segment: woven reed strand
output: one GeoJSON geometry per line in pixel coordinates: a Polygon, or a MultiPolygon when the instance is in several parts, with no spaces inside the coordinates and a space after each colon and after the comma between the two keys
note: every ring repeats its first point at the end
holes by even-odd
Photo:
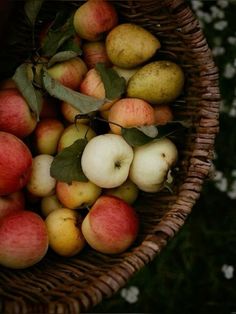
{"type": "Polygon", "coordinates": [[[120,22],[127,21],[141,25],[149,30],[161,40],[162,47],[157,57],[176,61],[183,67],[186,78],[186,84],[184,94],[172,105],[177,115],[191,120],[192,126],[179,138],[173,138],[180,152],[177,177],[173,195],[166,192],[154,194],[142,194],[137,205],[137,209],[141,222],[141,231],[137,240],[131,249],[124,253],[116,256],[106,256],[87,248],[78,256],[67,259],[57,256],[51,250],[44,259],[38,264],[29,269],[16,271],[0,268],[0,313],[8,314],[51,313],[75,314],[81,311],[87,311],[104,299],[111,296],[127,283],[130,277],[156,257],[184,224],[201,192],[202,186],[209,174],[213,153],[215,136],[218,131],[219,100],[218,73],[211,56],[211,52],[195,17],[186,3],[182,0],[150,0],[128,1],[113,1],[120,15],[120,22]]]}

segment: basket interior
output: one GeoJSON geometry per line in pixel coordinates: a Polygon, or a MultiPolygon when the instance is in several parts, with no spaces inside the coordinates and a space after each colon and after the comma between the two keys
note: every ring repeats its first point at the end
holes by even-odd
{"type": "MultiPolygon", "coordinates": [[[[173,104],[173,108],[176,118],[185,119],[191,122],[191,126],[180,134],[175,134],[172,138],[179,150],[179,159],[176,169],[174,188],[172,194],[167,190],[153,194],[141,193],[135,206],[140,217],[141,227],[137,240],[129,250],[122,254],[109,256],[98,253],[88,247],[77,256],[70,258],[63,258],[49,251],[47,255],[40,263],[26,270],[11,270],[0,267],[0,313],[78,313],[79,309],[85,311],[102,301],[104,297],[110,297],[126,283],[132,275],[155,257],[182,226],[199,196],[203,183],[209,172],[214,146],[214,139],[218,129],[218,107],[219,103],[218,74],[206,42],[198,23],[187,4],[181,0],[166,0],[160,1],[152,0],[124,1],[113,1],[118,11],[121,22],[132,22],[140,25],[149,30],[159,38],[162,46],[154,59],[165,59],[172,60],[181,65],[185,73],[186,81],[184,92],[173,104]]],[[[25,59],[30,43],[22,15],[22,2],[16,1],[11,14],[16,18],[11,30],[15,35],[24,33],[26,38],[6,43],[6,49],[0,53],[12,64],[12,68],[5,69],[1,66],[1,78],[11,75],[16,65],[25,59]]],[[[74,8],[84,2],[52,1],[46,1],[42,9],[42,18],[46,19],[51,17],[61,7],[70,5],[74,8]]]]}

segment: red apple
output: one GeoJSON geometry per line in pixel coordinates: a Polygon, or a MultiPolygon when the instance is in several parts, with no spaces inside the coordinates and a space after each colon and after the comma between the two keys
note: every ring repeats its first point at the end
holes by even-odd
{"type": "Polygon", "coordinates": [[[74,90],[77,90],[79,86],[87,71],[87,67],[83,60],[81,58],[77,57],[63,62],[54,65],[48,69],[48,72],[53,79],[58,80],[61,84],[74,90]]]}
{"type": "Polygon", "coordinates": [[[46,227],[45,223],[41,217],[37,214],[33,212],[23,210],[25,211],[15,212],[6,216],[0,220],[0,264],[7,267],[15,269],[21,269],[29,267],[39,262],[45,255],[47,251],[48,247],[48,236],[46,227]]]}
{"type": "Polygon", "coordinates": [[[23,138],[27,136],[32,133],[37,124],[36,117],[32,113],[27,103],[21,94],[17,89],[6,89],[0,91],[0,130],[14,134],[18,137],[23,138]]]}
{"type": "MultiPolygon", "coordinates": [[[[105,92],[105,88],[102,80],[101,77],[94,67],[88,71],[85,76],[79,88],[79,91],[84,94],[100,99],[104,99],[106,96],[105,92]]],[[[108,110],[113,104],[113,103],[117,101],[117,99],[114,100],[106,102],[101,106],[100,110],[108,110]]]]}
{"type": "Polygon", "coordinates": [[[114,7],[110,2],[102,0],[89,0],[83,4],[79,7],[75,13],[74,18],[74,27],[78,35],[83,39],[91,41],[96,41],[101,39],[104,33],[110,30],[118,24],[118,16],[116,11],[114,7]]]}
{"type": "Polygon", "coordinates": [[[83,59],[87,65],[89,69],[94,68],[97,63],[103,63],[107,66],[111,66],[111,63],[108,57],[106,50],[105,43],[102,41],[99,41],[95,42],[88,42],[84,43],[82,47],[83,53],[83,59]]]}
{"type": "Polygon", "coordinates": [[[7,79],[6,79],[0,82],[0,90],[6,89],[17,88],[17,87],[13,79],[9,78],[7,79]]]}
{"type": "Polygon", "coordinates": [[[15,136],[9,133],[4,132],[0,132],[0,195],[6,195],[17,191],[24,187],[27,183],[29,179],[31,173],[32,159],[32,155],[30,151],[23,141],[15,136]]]}
{"type": "Polygon", "coordinates": [[[16,211],[24,210],[25,208],[25,199],[23,191],[19,191],[3,196],[0,196],[0,219],[13,212],[16,211]]]}
{"type": "Polygon", "coordinates": [[[114,196],[101,196],[96,201],[83,221],[82,226],[82,232],[86,240],[92,248],[100,252],[110,254],[120,253],[126,250],[136,239],[139,227],[139,220],[133,207],[129,205],[124,201],[114,196]]]}
{"type": "Polygon", "coordinates": [[[158,105],[154,107],[155,120],[155,124],[158,125],[163,125],[173,120],[173,114],[171,109],[169,105],[158,105]]]}
{"type": "MultiPolygon", "coordinates": [[[[135,127],[140,126],[151,125],[155,124],[155,119],[154,110],[152,106],[144,100],[136,98],[124,98],[117,101],[111,108],[109,112],[108,119],[110,121],[118,124],[124,127],[135,127]]],[[[110,127],[113,133],[117,134],[121,134],[121,128],[114,124],[110,123],[110,127]]]]}

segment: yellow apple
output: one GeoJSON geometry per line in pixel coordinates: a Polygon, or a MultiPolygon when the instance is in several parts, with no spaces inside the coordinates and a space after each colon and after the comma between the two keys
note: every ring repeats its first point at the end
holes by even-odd
{"type": "Polygon", "coordinates": [[[42,213],[44,217],[46,217],[54,210],[62,207],[62,205],[59,201],[55,193],[52,195],[41,198],[41,205],[40,203],[41,209],[41,213],[42,213]]]}

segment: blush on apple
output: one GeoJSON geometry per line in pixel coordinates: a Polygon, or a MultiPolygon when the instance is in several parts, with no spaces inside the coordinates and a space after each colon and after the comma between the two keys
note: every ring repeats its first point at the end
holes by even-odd
{"type": "Polygon", "coordinates": [[[106,51],[106,47],[104,42],[102,41],[97,41],[95,42],[88,42],[84,43],[82,47],[83,51],[83,59],[87,65],[89,69],[94,68],[97,63],[103,63],[107,66],[111,66],[111,63],[107,55],[106,51]]]}
{"type": "Polygon", "coordinates": [[[111,123],[110,122],[110,127],[113,133],[117,134],[121,134],[121,127],[118,126],[112,123],[113,122],[124,127],[135,127],[140,126],[151,125],[155,124],[155,119],[154,110],[152,106],[144,100],[136,98],[123,98],[114,103],[109,112],[108,119],[111,123]]]}
{"type": "Polygon", "coordinates": [[[102,38],[103,34],[107,32],[117,25],[118,21],[118,16],[116,11],[113,5],[109,1],[99,0],[89,0],[81,5],[77,10],[74,15],[74,19],[73,21],[74,27],[78,35],[83,39],[90,41],[96,41],[102,38]]]}
{"type": "Polygon", "coordinates": [[[12,134],[4,132],[0,132],[0,195],[6,195],[17,191],[23,188],[27,183],[29,179],[31,173],[32,159],[32,155],[29,149],[22,140],[18,138],[12,134]]]}
{"type": "Polygon", "coordinates": [[[91,247],[100,252],[110,254],[114,254],[123,252],[132,245],[136,238],[139,228],[139,220],[134,208],[119,198],[112,196],[100,196],[90,210],[83,221],[82,226],[82,232],[86,240],[91,247]]]}
{"type": "Polygon", "coordinates": [[[21,269],[29,267],[39,262],[45,255],[47,251],[48,247],[48,236],[46,227],[45,223],[41,217],[37,214],[31,211],[27,211],[23,211],[15,212],[6,216],[0,220],[0,264],[6,267],[17,269],[21,269]]]}
{"type": "Polygon", "coordinates": [[[35,128],[37,123],[36,118],[32,113],[27,103],[21,94],[17,89],[5,89],[0,91],[0,130],[11,133],[15,135],[20,138],[23,138],[27,136],[32,133],[35,128]]]}
{"type": "Polygon", "coordinates": [[[6,195],[0,196],[0,219],[11,213],[15,211],[20,211],[25,209],[25,197],[23,191],[19,191],[6,195]]]}

